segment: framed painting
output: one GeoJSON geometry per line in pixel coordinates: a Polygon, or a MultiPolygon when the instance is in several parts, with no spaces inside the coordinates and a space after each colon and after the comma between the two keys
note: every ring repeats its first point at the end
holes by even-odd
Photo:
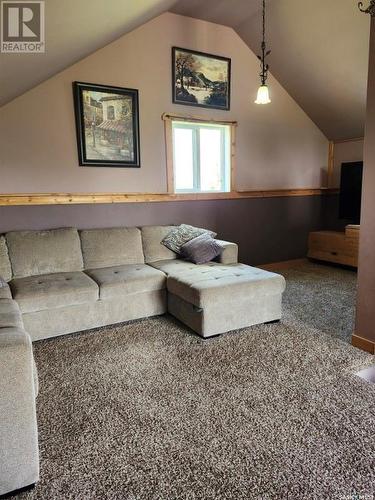
{"type": "Polygon", "coordinates": [[[177,47],[172,47],[172,82],[173,102],[179,104],[225,110],[230,110],[231,59],[228,58],[177,47]]]}
{"type": "Polygon", "coordinates": [[[138,90],[79,82],[74,82],[73,86],[79,165],[84,166],[125,167],[140,167],[139,115],[138,90]]]}

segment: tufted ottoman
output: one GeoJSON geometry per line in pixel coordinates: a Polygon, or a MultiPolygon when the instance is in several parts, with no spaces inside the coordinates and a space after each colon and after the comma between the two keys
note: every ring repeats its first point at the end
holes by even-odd
{"type": "Polygon", "coordinates": [[[191,267],[187,266],[169,274],[167,279],[168,297],[168,311],[200,335],[205,338],[220,334],[228,331],[253,325],[281,319],[281,308],[282,294],[285,289],[285,279],[280,275],[242,264],[235,264],[225,265],[212,262],[208,264],[191,267]]]}

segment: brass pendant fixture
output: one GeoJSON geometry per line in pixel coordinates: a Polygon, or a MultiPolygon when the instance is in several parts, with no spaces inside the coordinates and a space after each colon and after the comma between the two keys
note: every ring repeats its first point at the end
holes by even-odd
{"type": "Polygon", "coordinates": [[[269,95],[269,91],[268,87],[266,83],[268,75],[269,66],[266,62],[266,58],[272,51],[266,49],[265,33],[265,15],[266,11],[265,6],[265,0],[262,0],[262,39],[261,48],[262,54],[257,56],[261,63],[261,73],[260,71],[261,84],[258,90],[257,97],[255,101],[256,104],[267,104],[271,102],[269,95]]]}

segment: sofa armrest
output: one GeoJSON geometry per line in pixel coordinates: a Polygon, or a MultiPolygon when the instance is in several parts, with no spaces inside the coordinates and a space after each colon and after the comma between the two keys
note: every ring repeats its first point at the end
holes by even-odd
{"type": "Polygon", "coordinates": [[[7,282],[0,276],[0,299],[11,299],[12,297],[10,288],[7,282]]]}
{"type": "Polygon", "coordinates": [[[224,264],[234,264],[238,262],[238,245],[235,243],[219,240],[217,240],[219,244],[223,247],[223,251],[217,259],[218,262],[224,264]]]}
{"type": "Polygon", "coordinates": [[[31,340],[28,334],[20,328],[10,328],[0,328],[0,419],[1,423],[0,430],[0,495],[25,487],[34,483],[38,480],[39,472],[39,464],[35,396],[33,377],[33,357],[31,340]]]}

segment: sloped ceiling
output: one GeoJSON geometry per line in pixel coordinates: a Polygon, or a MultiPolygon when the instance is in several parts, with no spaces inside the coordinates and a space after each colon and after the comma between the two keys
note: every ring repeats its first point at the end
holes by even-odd
{"type": "MultiPolygon", "coordinates": [[[[272,52],[270,58],[271,72],[326,135],[330,139],[344,139],[362,136],[364,130],[370,17],[360,13],[357,8],[357,0],[267,0],[267,36],[272,52]]],[[[261,0],[46,0],[46,54],[0,54],[0,105],[4,104],[77,61],[168,9],[176,13],[202,19],[233,27],[254,53],[259,53],[261,16],[261,0]]]]}
{"type": "MultiPolygon", "coordinates": [[[[267,39],[272,50],[270,58],[271,72],[329,139],[335,140],[362,137],[364,132],[369,44],[370,17],[359,12],[356,0],[267,0],[267,39]]],[[[179,0],[171,10],[176,13],[182,14],[233,27],[253,52],[259,53],[261,30],[261,0],[179,0]]]]}
{"type": "Polygon", "coordinates": [[[166,11],[174,4],[176,0],[45,0],[45,22],[46,52],[42,54],[8,54],[0,53],[0,106],[4,104],[62,70],[142,24],[166,11]]]}

